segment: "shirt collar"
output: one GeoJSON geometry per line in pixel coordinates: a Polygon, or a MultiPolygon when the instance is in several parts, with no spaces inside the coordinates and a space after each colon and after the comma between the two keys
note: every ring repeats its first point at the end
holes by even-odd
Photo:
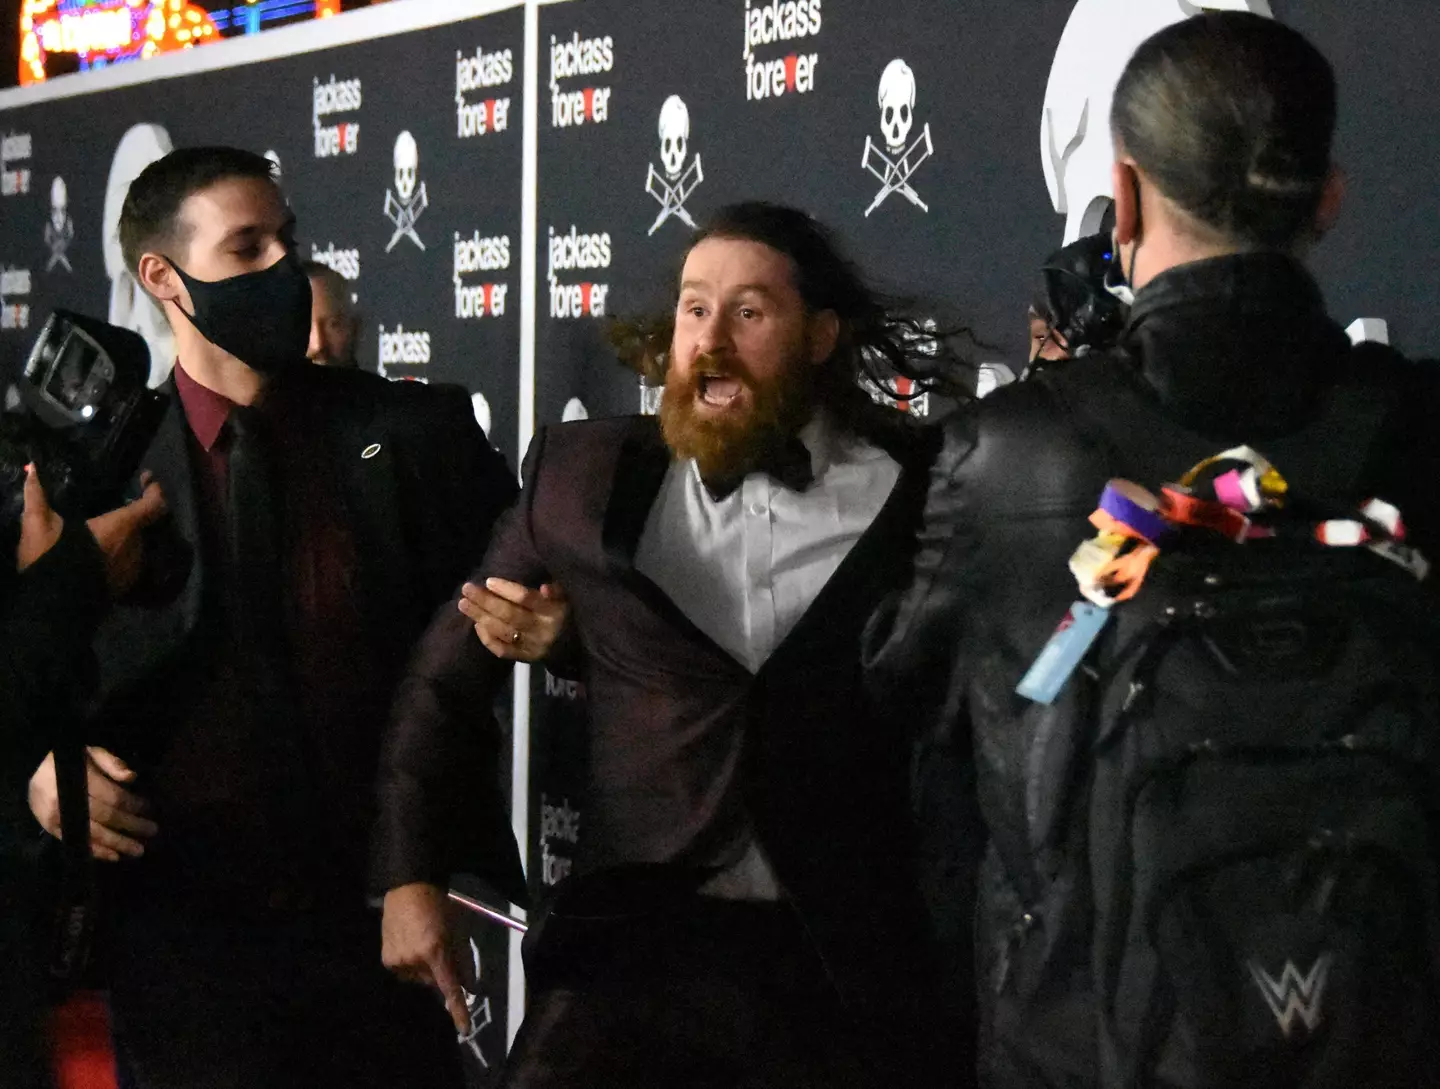
{"type": "Polygon", "coordinates": [[[235,404],[223,395],[204,386],[189,375],[181,362],[177,361],[174,370],[177,393],[188,424],[196,439],[207,453],[213,448],[235,404]]]}

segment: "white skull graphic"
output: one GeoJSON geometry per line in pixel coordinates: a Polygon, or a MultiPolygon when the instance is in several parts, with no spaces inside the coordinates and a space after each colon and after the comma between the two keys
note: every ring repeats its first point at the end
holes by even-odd
{"type": "Polygon", "coordinates": [[[881,111],[881,128],[888,148],[892,154],[902,151],[913,123],[913,112],[916,95],[916,86],[913,70],[901,59],[897,58],[891,61],[884,70],[880,79],[878,100],[881,111]]]}
{"type": "Polygon", "coordinates": [[[679,177],[686,157],[690,125],[687,106],[679,96],[671,95],[663,104],[660,112],[658,129],[661,146],[661,160],[667,174],[672,180],[679,177]]]}
{"type": "Polygon", "coordinates": [[[56,231],[62,231],[68,216],[67,208],[68,200],[67,189],[63,178],[58,176],[53,179],[51,190],[51,223],[56,231]]]}
{"type": "Polygon", "coordinates": [[[401,202],[408,203],[415,189],[418,167],[418,148],[415,140],[409,131],[402,131],[397,138],[394,148],[394,159],[396,192],[401,202]]]}
{"type": "Polygon", "coordinates": [[[280,180],[283,176],[283,170],[280,158],[278,154],[275,150],[271,149],[264,152],[264,158],[270,161],[273,167],[273,175],[276,180],[280,180]]]}
{"type": "Polygon", "coordinates": [[[102,240],[105,269],[111,283],[108,322],[139,332],[147,342],[151,357],[150,386],[158,386],[168,376],[175,357],[173,334],[159,305],[142,289],[128,270],[120,246],[118,231],[121,210],[130,185],[143,169],[172,150],[173,143],[164,127],[151,123],[138,123],[126,131],[115,150],[107,180],[102,216],[102,240]]]}
{"type": "Polygon", "coordinates": [[[1271,16],[1269,0],[1077,0],[1058,44],[1046,88],[1040,135],[1043,171],[1055,210],[1067,217],[1063,240],[1067,244],[1095,231],[1112,194],[1111,169],[1114,158],[1109,119],[1115,86],[1127,61],[1141,42],[1165,27],[1207,9],[1244,10],[1271,16]]]}

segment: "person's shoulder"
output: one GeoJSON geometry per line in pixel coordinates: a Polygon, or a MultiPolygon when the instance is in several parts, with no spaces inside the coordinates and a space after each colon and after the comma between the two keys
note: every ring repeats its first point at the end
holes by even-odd
{"type": "Polygon", "coordinates": [[[347,401],[362,410],[381,414],[394,426],[405,428],[429,428],[474,422],[470,393],[463,386],[412,381],[394,381],[374,373],[357,369],[316,368],[320,374],[312,377],[317,393],[342,403],[347,401]]]}
{"type": "Polygon", "coordinates": [[[993,443],[1048,444],[1064,440],[1066,412],[1063,400],[1058,395],[1050,373],[1040,378],[1026,380],[1001,387],[988,395],[961,407],[944,418],[940,423],[946,448],[971,446],[983,441],[993,443]]]}
{"type": "Polygon", "coordinates": [[[1373,342],[1360,342],[1348,352],[1336,376],[1338,386],[1370,391],[1368,396],[1389,404],[1391,414],[1416,442],[1432,447],[1440,440],[1440,433],[1433,425],[1440,408],[1440,359],[1408,357],[1389,345],[1373,342]]]}
{"type": "Polygon", "coordinates": [[[639,414],[560,422],[546,425],[542,429],[547,449],[585,449],[619,445],[634,439],[659,439],[658,418],[639,414]]]}
{"type": "Polygon", "coordinates": [[[1386,345],[1361,342],[1350,354],[1352,380],[1363,379],[1381,382],[1396,388],[1408,397],[1419,397],[1431,405],[1440,393],[1440,359],[1408,356],[1386,345]]]}
{"type": "Polygon", "coordinates": [[[1080,386],[1087,390],[1124,380],[1120,372],[1108,373],[1117,365],[1098,358],[1008,385],[951,414],[942,422],[943,440],[935,471],[963,486],[981,489],[992,497],[992,510],[1052,508],[1094,498],[1096,480],[1103,480],[1110,467],[1074,397],[1080,386]],[[1079,383],[1071,382],[1068,371],[1090,370],[1079,383]]]}

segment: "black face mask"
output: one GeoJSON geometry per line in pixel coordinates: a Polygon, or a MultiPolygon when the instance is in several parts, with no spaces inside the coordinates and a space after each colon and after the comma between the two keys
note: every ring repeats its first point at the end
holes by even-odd
{"type": "Polygon", "coordinates": [[[258,373],[270,375],[304,359],[309,337],[312,305],[311,282],[292,251],[268,268],[215,281],[195,280],[167,258],[189,292],[196,312],[186,317],[206,340],[235,356],[258,373]]]}

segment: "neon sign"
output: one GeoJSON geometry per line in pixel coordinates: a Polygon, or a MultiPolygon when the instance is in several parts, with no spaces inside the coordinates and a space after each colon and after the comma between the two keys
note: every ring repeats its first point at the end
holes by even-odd
{"type": "Polygon", "coordinates": [[[141,59],[219,40],[222,36],[258,32],[264,24],[310,17],[332,17],[340,12],[341,0],[242,0],[233,9],[210,11],[186,0],[22,0],[20,19],[20,52],[19,81],[23,86],[45,80],[45,57],[54,54],[74,54],[82,70],[141,59]]]}

